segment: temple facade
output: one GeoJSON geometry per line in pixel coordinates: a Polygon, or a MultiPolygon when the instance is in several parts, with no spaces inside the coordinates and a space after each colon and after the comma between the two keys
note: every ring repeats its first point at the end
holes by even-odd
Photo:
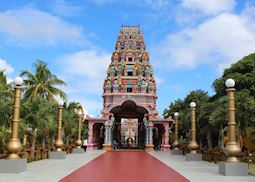
{"type": "Polygon", "coordinates": [[[88,122],[89,131],[88,146],[88,150],[93,150],[97,148],[104,148],[105,150],[109,150],[113,148],[138,148],[150,151],[155,148],[168,151],[170,147],[169,142],[169,124],[173,121],[171,118],[163,119],[158,115],[156,108],[156,103],[157,97],[156,90],[156,82],[154,78],[153,69],[150,63],[149,55],[146,50],[146,45],[141,30],[139,26],[122,26],[120,30],[110,62],[103,85],[103,106],[101,118],[86,118],[86,122],[88,122]]]}

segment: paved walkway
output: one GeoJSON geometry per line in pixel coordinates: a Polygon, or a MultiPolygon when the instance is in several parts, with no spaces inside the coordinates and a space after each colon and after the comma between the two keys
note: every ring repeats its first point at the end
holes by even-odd
{"type": "Polygon", "coordinates": [[[87,152],[83,154],[71,154],[67,155],[67,159],[63,160],[53,160],[47,159],[30,163],[27,164],[27,170],[24,172],[17,174],[6,174],[0,173],[0,182],[56,182],[58,181],[75,170],[99,156],[105,151],[99,150],[91,152],[87,152]]]}
{"type": "Polygon", "coordinates": [[[186,161],[186,157],[182,155],[180,156],[176,155],[172,155],[168,153],[164,152],[154,152],[150,153],[155,157],[181,174],[193,182],[255,182],[255,176],[240,177],[238,176],[224,176],[218,173],[218,165],[210,162],[202,161],[196,162],[186,161]]]}
{"type": "MultiPolygon", "coordinates": [[[[67,155],[67,160],[48,160],[50,159],[35,162],[27,164],[27,169],[25,172],[18,174],[0,174],[0,182],[55,182],[60,180],[91,161],[104,153],[103,151],[99,150],[98,151],[88,152],[84,154],[73,154],[67,155]]],[[[188,162],[185,160],[185,156],[174,156],[169,153],[163,152],[152,152],[151,155],[158,159],[179,173],[184,176],[189,180],[193,182],[213,182],[217,181],[222,182],[255,182],[255,176],[241,177],[228,177],[218,174],[218,165],[216,164],[203,161],[201,162],[188,162]]],[[[133,156],[132,162],[140,166],[138,170],[148,170],[143,168],[150,166],[143,160],[139,157],[136,158],[133,156]]],[[[119,176],[118,171],[121,164],[116,162],[115,162],[111,169],[111,171],[115,176],[119,176]]],[[[160,166],[157,161],[154,166],[155,171],[160,171],[160,166]]],[[[131,162],[130,157],[121,155],[120,157],[127,161],[131,162]]],[[[96,168],[93,173],[100,174],[100,168],[96,168]]],[[[131,171],[138,171],[137,168],[132,168],[131,171]]],[[[154,158],[147,154],[149,158],[154,158]]],[[[170,177],[168,181],[173,181],[170,177]]],[[[92,182],[97,182],[93,178],[92,182]]],[[[154,182],[160,182],[162,181],[156,180],[154,182]]],[[[117,159],[111,158],[115,161],[117,159]]],[[[89,180],[84,182],[90,182],[89,180]]],[[[144,182],[144,180],[140,181],[144,182]]],[[[110,158],[106,159],[109,160],[110,158]]],[[[131,180],[128,181],[132,182],[131,180]]]]}
{"type": "Polygon", "coordinates": [[[176,182],[188,182],[188,180],[175,171],[146,152],[145,151],[131,150],[123,150],[119,151],[110,151],[102,155],[89,163],[90,164],[85,165],[63,179],[59,182],[114,182],[167,182],[171,181],[176,182]]]}

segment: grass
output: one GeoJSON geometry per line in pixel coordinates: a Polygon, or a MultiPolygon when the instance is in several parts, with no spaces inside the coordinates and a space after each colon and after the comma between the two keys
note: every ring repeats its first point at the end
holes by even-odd
{"type": "Polygon", "coordinates": [[[255,162],[251,162],[253,163],[249,163],[249,172],[254,173],[255,173],[255,162]]]}

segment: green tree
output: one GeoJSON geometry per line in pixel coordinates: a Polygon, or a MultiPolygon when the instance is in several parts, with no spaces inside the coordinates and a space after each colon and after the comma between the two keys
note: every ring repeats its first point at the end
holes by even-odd
{"type": "Polygon", "coordinates": [[[82,107],[81,106],[80,104],[75,102],[71,102],[69,103],[65,102],[63,106],[63,126],[66,142],[67,145],[70,141],[70,138],[74,138],[74,140],[76,139],[77,135],[78,117],[77,113],[74,112],[82,107]]]}
{"type": "Polygon", "coordinates": [[[66,94],[60,89],[55,86],[66,86],[65,82],[57,77],[57,76],[51,73],[46,62],[39,60],[33,64],[33,66],[35,70],[35,74],[32,73],[28,71],[23,71],[21,72],[21,76],[25,76],[24,82],[25,86],[25,90],[24,99],[28,100],[32,100],[37,98],[39,96],[46,99],[50,101],[55,101],[55,96],[59,96],[64,99],[66,99],[66,94]]]}

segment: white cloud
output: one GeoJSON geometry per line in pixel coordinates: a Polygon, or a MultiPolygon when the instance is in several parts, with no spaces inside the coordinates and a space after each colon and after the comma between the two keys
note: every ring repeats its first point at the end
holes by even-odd
{"type": "Polygon", "coordinates": [[[173,84],[169,86],[170,89],[173,90],[171,89],[175,90],[176,93],[178,93],[182,91],[183,87],[181,85],[175,84],[173,84]]]}
{"type": "Polygon", "coordinates": [[[53,45],[60,42],[65,43],[77,45],[83,44],[87,43],[85,39],[82,34],[82,28],[71,24],[63,20],[56,16],[54,16],[46,12],[41,11],[37,9],[32,8],[24,8],[13,10],[9,10],[0,13],[0,31],[3,35],[7,36],[7,40],[20,44],[29,46],[44,45],[53,45]]]}
{"type": "Polygon", "coordinates": [[[182,0],[181,6],[184,7],[184,8],[201,12],[206,15],[214,15],[223,12],[232,11],[234,8],[236,4],[235,0],[182,0]]]}
{"type": "Polygon", "coordinates": [[[85,50],[74,53],[62,56],[58,58],[57,63],[59,65],[63,65],[60,67],[61,73],[65,77],[63,77],[66,81],[68,85],[66,89],[66,93],[70,96],[69,100],[76,100],[82,104],[86,110],[90,113],[99,113],[100,109],[102,109],[102,102],[101,96],[103,92],[103,82],[106,77],[108,65],[110,64],[111,60],[111,54],[96,50],[85,50]],[[76,96],[79,95],[79,97],[76,96]]]}
{"type": "Polygon", "coordinates": [[[223,13],[205,21],[200,24],[195,28],[190,29],[186,29],[174,34],[169,34],[153,52],[153,56],[155,60],[161,60],[159,66],[165,67],[190,69],[202,64],[214,63],[221,70],[235,61],[242,58],[242,57],[255,51],[255,31],[254,27],[255,21],[246,15],[248,14],[238,15],[227,13],[223,13]]]}
{"type": "Polygon", "coordinates": [[[64,16],[73,16],[77,14],[79,11],[80,13],[81,8],[80,6],[76,6],[72,4],[67,2],[64,0],[55,0],[54,2],[53,0],[52,6],[51,4],[53,12],[57,14],[57,15],[64,16]]]}
{"type": "Polygon", "coordinates": [[[69,68],[66,70],[68,74],[83,76],[90,79],[101,79],[106,76],[106,71],[107,67],[110,62],[111,54],[93,50],[83,50],[85,51],[81,51],[71,54],[62,56],[62,57],[58,58],[69,68]]]}
{"type": "Polygon", "coordinates": [[[0,58],[0,70],[3,71],[4,69],[4,73],[7,74],[11,74],[14,70],[14,68],[9,64],[8,64],[6,60],[0,58]]]}
{"type": "Polygon", "coordinates": [[[94,1],[97,5],[101,5],[113,3],[123,3],[123,2],[129,5],[145,6],[144,5],[151,7],[153,9],[159,9],[164,8],[169,5],[171,4],[171,0],[126,0],[122,1],[114,0],[91,0],[94,1]]]}

